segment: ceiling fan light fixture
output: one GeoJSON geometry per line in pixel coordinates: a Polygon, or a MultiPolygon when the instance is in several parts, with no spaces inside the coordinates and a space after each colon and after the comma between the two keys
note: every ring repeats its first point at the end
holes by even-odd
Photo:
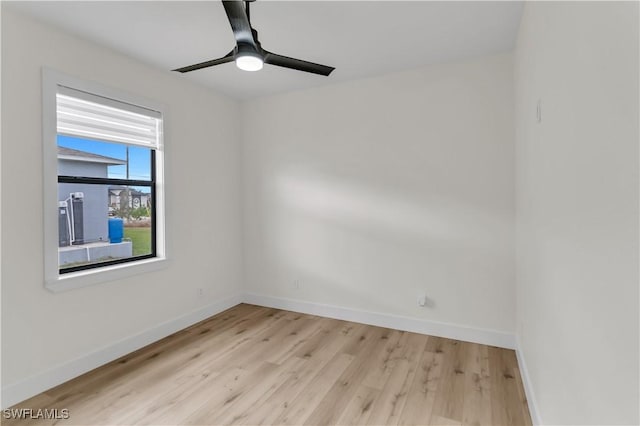
{"type": "Polygon", "coordinates": [[[236,46],[233,50],[223,57],[176,69],[173,71],[184,73],[223,64],[234,61],[239,69],[247,71],[258,71],[262,69],[265,62],[272,65],[325,76],[329,76],[335,68],[328,66],[272,53],[262,48],[258,38],[258,32],[251,26],[249,5],[253,0],[223,0],[222,4],[224,8],[236,41],[236,46]]]}
{"type": "Polygon", "coordinates": [[[240,69],[246,71],[260,71],[263,67],[264,62],[261,56],[254,54],[245,53],[238,55],[235,59],[236,66],[240,69]]]}

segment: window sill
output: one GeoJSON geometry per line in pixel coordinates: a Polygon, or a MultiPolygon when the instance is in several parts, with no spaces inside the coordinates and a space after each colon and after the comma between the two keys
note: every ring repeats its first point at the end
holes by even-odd
{"type": "Polygon", "coordinates": [[[125,263],[99,268],[75,272],[56,276],[55,278],[47,279],[44,286],[49,290],[55,293],[84,287],[100,283],[112,281],[129,277],[133,275],[150,272],[162,269],[168,267],[168,262],[166,258],[154,258],[125,263]]]}

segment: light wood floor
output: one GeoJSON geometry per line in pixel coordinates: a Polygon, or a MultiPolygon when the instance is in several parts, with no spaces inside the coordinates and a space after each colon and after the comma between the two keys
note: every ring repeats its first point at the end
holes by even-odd
{"type": "MultiPolygon", "coordinates": [[[[355,424],[452,425],[531,425],[530,419],[514,351],[250,305],[242,304],[13,407],[69,409],[70,418],[56,424],[123,424],[172,425],[177,424],[310,425],[355,424]]],[[[50,424],[54,421],[5,421],[2,424],[50,424]]]]}

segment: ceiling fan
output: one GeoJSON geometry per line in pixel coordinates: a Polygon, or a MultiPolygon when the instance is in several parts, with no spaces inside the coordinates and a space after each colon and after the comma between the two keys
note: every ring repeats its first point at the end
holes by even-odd
{"type": "Polygon", "coordinates": [[[233,50],[223,57],[184,67],[173,70],[179,72],[184,73],[234,61],[239,68],[246,71],[257,71],[262,69],[264,63],[297,70],[327,76],[336,68],[276,54],[263,49],[258,39],[258,32],[250,26],[250,3],[256,0],[223,0],[222,2],[236,40],[236,46],[233,50]]]}

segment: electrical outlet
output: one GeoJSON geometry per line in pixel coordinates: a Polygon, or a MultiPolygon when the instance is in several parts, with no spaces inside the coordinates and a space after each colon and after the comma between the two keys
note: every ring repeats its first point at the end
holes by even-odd
{"type": "Polygon", "coordinates": [[[205,288],[198,288],[197,291],[197,297],[200,298],[204,297],[205,292],[204,289],[205,288]]]}
{"type": "Polygon", "coordinates": [[[418,297],[417,302],[418,306],[422,307],[426,306],[426,299],[427,301],[426,295],[423,294],[418,297]]]}
{"type": "Polygon", "coordinates": [[[428,297],[426,292],[421,294],[420,294],[417,299],[417,305],[420,307],[433,309],[436,305],[435,300],[428,297]]]}
{"type": "Polygon", "coordinates": [[[296,289],[300,289],[300,281],[299,279],[295,279],[292,284],[293,288],[296,289]]]}

